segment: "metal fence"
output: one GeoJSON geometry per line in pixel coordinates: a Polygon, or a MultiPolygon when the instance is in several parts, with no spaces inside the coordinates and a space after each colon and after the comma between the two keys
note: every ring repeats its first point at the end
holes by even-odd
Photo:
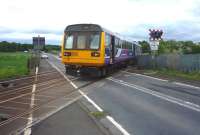
{"type": "Polygon", "coordinates": [[[188,54],[184,55],[174,54],[167,54],[165,55],[154,56],[150,55],[145,55],[139,56],[137,60],[138,62],[138,66],[141,68],[150,68],[148,69],[157,68],[164,68],[173,69],[186,72],[199,71],[200,71],[200,54],[188,54]]]}

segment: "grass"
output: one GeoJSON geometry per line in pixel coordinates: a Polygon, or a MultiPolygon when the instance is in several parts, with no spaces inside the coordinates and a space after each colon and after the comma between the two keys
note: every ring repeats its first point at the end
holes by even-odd
{"type": "Polygon", "coordinates": [[[172,77],[176,77],[185,79],[190,80],[196,80],[200,81],[200,71],[198,72],[199,71],[193,72],[183,72],[175,70],[167,69],[157,69],[155,70],[147,70],[145,71],[147,74],[152,72],[153,73],[160,75],[166,75],[172,77]]]}
{"type": "Polygon", "coordinates": [[[106,113],[104,112],[97,111],[95,112],[91,112],[91,114],[95,117],[100,119],[101,118],[105,117],[106,115],[106,113]]]}
{"type": "Polygon", "coordinates": [[[27,75],[29,72],[27,66],[27,61],[30,56],[30,54],[28,53],[19,52],[13,53],[4,53],[0,52],[0,79],[4,79],[16,77],[24,75],[27,75]]]}

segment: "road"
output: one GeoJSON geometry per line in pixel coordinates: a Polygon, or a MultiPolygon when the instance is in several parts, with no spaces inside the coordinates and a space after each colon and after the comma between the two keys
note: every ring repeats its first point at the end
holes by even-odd
{"type": "Polygon", "coordinates": [[[65,108],[51,116],[45,120],[37,124],[32,127],[32,135],[103,135],[102,131],[98,128],[94,122],[82,108],[81,108],[76,102],[74,103],[68,107],[65,108]]]}
{"type": "MultiPolygon", "coordinates": [[[[166,80],[157,79],[121,70],[111,76],[90,85],[85,88],[89,91],[88,97],[90,98],[98,105],[108,114],[114,118],[129,134],[138,135],[200,135],[200,88],[177,83],[166,80]]],[[[78,88],[92,81],[90,78],[83,78],[75,77],[71,76],[72,81],[78,88]]],[[[50,60],[62,71],[64,71],[63,65],[61,64],[59,59],[52,56],[50,56],[50,60]]]]}

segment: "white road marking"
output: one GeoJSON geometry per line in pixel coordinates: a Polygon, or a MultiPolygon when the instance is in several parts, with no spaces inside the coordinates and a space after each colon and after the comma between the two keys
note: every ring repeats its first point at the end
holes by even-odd
{"type": "Polygon", "coordinates": [[[70,80],[73,81],[80,79],[80,77],[77,77],[72,79],[70,80]]]}
{"type": "Polygon", "coordinates": [[[95,107],[98,111],[103,112],[103,109],[100,107],[92,100],[83,92],[80,90],[78,91],[82,94],[80,95],[84,95],[82,96],[84,97],[95,107]]]}
{"type": "Polygon", "coordinates": [[[130,133],[129,133],[117,122],[110,116],[106,116],[106,117],[110,122],[111,120],[111,124],[112,122],[114,126],[115,125],[123,134],[124,135],[130,135],[130,133]]]}
{"type": "Polygon", "coordinates": [[[198,89],[200,90],[200,87],[194,86],[188,84],[184,84],[179,82],[173,82],[174,84],[184,86],[193,88],[198,89]]]}
{"type": "MultiPolygon", "coordinates": [[[[151,78],[152,79],[161,81],[165,82],[169,82],[169,80],[162,79],[149,76],[135,73],[133,73],[126,71],[120,71],[128,74],[136,75],[137,76],[142,76],[147,78],[151,78]]],[[[178,82],[175,81],[170,83],[178,85],[192,88],[197,89],[199,89],[200,91],[200,87],[195,86],[191,85],[178,82]]]]}
{"type": "MultiPolygon", "coordinates": [[[[35,121],[29,125],[21,131],[20,130],[21,133],[25,131],[32,126],[40,122],[49,117],[57,112],[61,110],[67,106],[73,103],[82,97],[83,96],[79,96],[75,98],[74,99],[67,102],[62,106],[58,107],[55,107],[57,108],[52,111],[48,113],[47,113],[43,116],[38,119],[36,120],[38,121],[35,121]]],[[[31,118],[26,118],[29,119],[31,118]]]]}
{"type": "Polygon", "coordinates": [[[36,70],[35,73],[37,77],[39,69],[38,67],[37,67],[36,66],[36,70]]]}
{"type": "Polygon", "coordinates": [[[196,111],[200,112],[200,106],[196,104],[186,101],[170,96],[169,96],[165,94],[154,91],[140,86],[133,84],[131,84],[127,82],[125,82],[121,80],[112,78],[113,77],[111,77],[107,78],[107,79],[122,85],[130,87],[138,90],[143,92],[157,97],[161,99],[164,99],[165,100],[179,105],[190,109],[196,111]]]}
{"type": "Polygon", "coordinates": [[[139,76],[140,76],[152,79],[161,81],[168,82],[168,80],[157,78],[145,75],[141,74],[133,73],[126,71],[120,71],[122,72],[134,75],[139,76]]]}
{"type": "MultiPolygon", "coordinates": [[[[130,135],[130,133],[129,133],[117,122],[110,116],[106,116],[106,117],[110,122],[114,124],[117,129],[119,129],[120,132],[124,135],[130,135]]],[[[96,104],[93,100],[86,95],[83,91],[79,90],[78,90],[80,94],[90,102],[98,111],[103,112],[103,109],[96,104]]],[[[78,89],[78,87],[69,79],[68,78],[64,73],[60,71],[61,70],[57,68],[54,64],[47,60],[52,66],[53,67],[62,75],[63,75],[64,78],[69,82],[70,82],[71,85],[76,89],[78,89]]]]}
{"type": "MultiPolygon", "coordinates": [[[[24,131],[24,135],[31,135],[31,131],[32,133],[31,128],[31,127],[28,126],[31,125],[33,121],[33,115],[34,114],[30,113],[26,127],[26,130],[24,131]]],[[[31,102],[30,107],[33,108],[33,107],[35,104],[34,105],[35,98],[36,84],[33,84],[32,93],[31,98],[31,102]]],[[[37,81],[37,77],[39,69],[40,68],[36,67],[35,76],[35,83],[37,81]]]]}

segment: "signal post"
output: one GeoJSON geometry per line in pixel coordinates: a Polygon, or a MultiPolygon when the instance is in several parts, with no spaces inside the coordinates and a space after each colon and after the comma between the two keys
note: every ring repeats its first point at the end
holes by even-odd
{"type": "Polygon", "coordinates": [[[155,57],[156,53],[158,50],[160,40],[162,40],[163,31],[161,30],[149,29],[149,33],[150,31],[149,36],[150,34],[149,41],[150,47],[152,56],[153,64],[154,69],[156,65],[154,64],[156,64],[155,57]]]}

